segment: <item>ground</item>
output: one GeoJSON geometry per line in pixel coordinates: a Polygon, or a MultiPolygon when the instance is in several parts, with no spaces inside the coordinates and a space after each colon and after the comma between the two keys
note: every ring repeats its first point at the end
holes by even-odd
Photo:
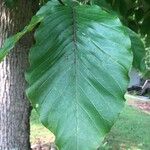
{"type": "MultiPolygon", "coordinates": [[[[119,118],[113,127],[111,131],[105,139],[102,146],[101,145],[100,150],[150,150],[150,102],[145,101],[133,100],[128,100],[127,104],[126,105],[119,118]]],[[[34,148],[32,149],[37,150],[48,150],[47,148],[50,143],[54,141],[54,137],[52,133],[48,130],[42,126],[38,120],[38,117],[35,111],[33,110],[31,118],[31,142],[34,148]]]]}

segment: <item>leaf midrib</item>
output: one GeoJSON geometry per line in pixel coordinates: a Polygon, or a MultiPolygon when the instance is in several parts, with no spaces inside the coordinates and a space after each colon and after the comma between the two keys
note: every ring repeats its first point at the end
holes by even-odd
{"type": "Polygon", "coordinates": [[[74,71],[75,75],[75,94],[76,108],[76,149],[78,150],[78,137],[77,139],[78,131],[78,107],[77,92],[77,52],[76,54],[77,50],[77,43],[76,45],[77,41],[76,27],[77,29],[76,24],[76,16],[75,7],[72,7],[72,18],[73,18],[72,22],[73,32],[73,36],[74,50],[74,62],[73,63],[75,67],[75,73],[74,71]]]}

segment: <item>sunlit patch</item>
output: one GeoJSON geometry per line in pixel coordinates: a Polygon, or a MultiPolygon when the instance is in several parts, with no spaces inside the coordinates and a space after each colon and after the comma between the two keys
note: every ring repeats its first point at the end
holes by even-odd
{"type": "Polygon", "coordinates": [[[35,107],[38,108],[39,106],[39,104],[36,104],[35,107]]]}

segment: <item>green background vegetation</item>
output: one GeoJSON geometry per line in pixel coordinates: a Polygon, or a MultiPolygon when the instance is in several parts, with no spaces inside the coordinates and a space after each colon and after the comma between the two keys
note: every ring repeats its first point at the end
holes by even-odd
{"type": "MultiPolygon", "coordinates": [[[[105,139],[102,146],[101,146],[100,150],[149,150],[150,148],[150,115],[145,113],[130,106],[126,105],[126,106],[121,114],[119,118],[113,127],[111,131],[105,139]]],[[[36,114],[35,110],[32,111],[31,120],[31,141],[32,143],[36,143],[39,141],[48,143],[53,141],[54,139],[53,134],[48,130],[42,126],[38,119],[38,115],[36,114]]]]}

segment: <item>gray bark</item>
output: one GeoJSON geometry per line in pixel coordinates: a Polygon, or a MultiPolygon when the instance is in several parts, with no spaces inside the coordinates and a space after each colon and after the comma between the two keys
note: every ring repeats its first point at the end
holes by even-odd
{"type": "MultiPolygon", "coordinates": [[[[28,55],[28,50],[32,43],[33,39],[32,34],[28,35],[22,40],[19,43],[14,49],[9,56],[8,55],[0,65],[0,150],[30,150],[29,133],[30,132],[29,127],[30,105],[28,100],[26,100],[25,92],[26,84],[24,76],[24,73],[28,65],[27,57],[28,55]]],[[[33,14],[33,6],[31,0],[18,0],[16,7],[12,9],[7,9],[2,0],[0,0],[0,48],[2,44],[7,37],[19,31],[28,23],[31,18],[33,14]]]]}

